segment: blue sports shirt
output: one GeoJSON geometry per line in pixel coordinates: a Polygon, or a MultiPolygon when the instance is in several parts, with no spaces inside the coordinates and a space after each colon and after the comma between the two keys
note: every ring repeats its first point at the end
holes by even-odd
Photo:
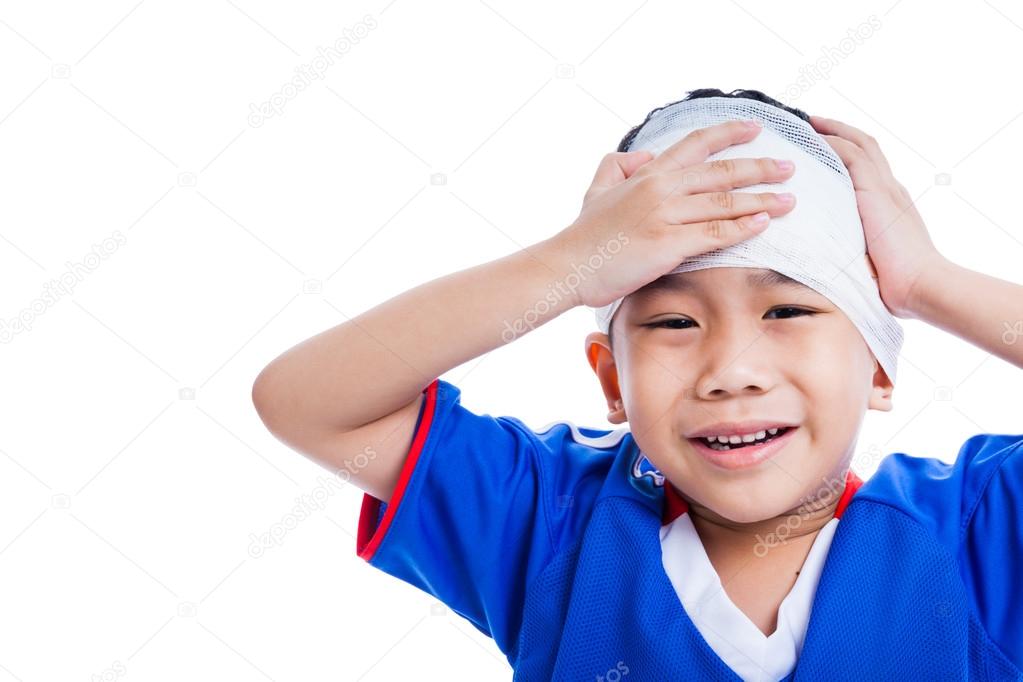
{"type": "MultiPolygon", "coordinates": [[[[608,432],[559,422],[538,433],[516,418],[473,413],[460,405],[460,388],[438,378],[426,388],[412,444],[389,503],[364,494],[355,551],[371,565],[436,597],[495,641],[514,670],[514,680],[741,680],[704,641],[680,602],[662,566],[659,530],[665,519],[678,512],[679,499],[638,448],[627,428],[608,432]]],[[[1023,435],[978,434],[965,440],[954,462],[889,453],[866,483],[849,471],[839,522],[819,579],[802,650],[795,668],[784,680],[1023,680],[1023,435]]]]}

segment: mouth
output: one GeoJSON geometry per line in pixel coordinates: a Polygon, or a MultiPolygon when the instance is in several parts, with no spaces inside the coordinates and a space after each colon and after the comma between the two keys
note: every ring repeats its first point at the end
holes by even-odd
{"type": "Polygon", "coordinates": [[[750,467],[765,461],[773,456],[791,441],[798,427],[782,427],[774,434],[769,434],[763,439],[752,442],[730,443],[726,444],[718,442],[710,443],[703,437],[689,438],[687,439],[704,459],[714,465],[724,469],[732,470],[750,467]]]}

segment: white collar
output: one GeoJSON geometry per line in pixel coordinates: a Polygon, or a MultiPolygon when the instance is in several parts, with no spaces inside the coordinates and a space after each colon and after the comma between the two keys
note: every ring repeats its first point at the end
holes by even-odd
{"type": "Polygon", "coordinates": [[[728,597],[695,529],[688,513],[683,513],[660,529],[662,561],[666,573],[689,617],[708,644],[735,673],[746,681],[775,682],[783,678],[793,670],[802,648],[811,608],[822,568],[839,520],[834,517],[818,532],[795,583],[780,605],[777,629],[767,637],[728,597]]]}

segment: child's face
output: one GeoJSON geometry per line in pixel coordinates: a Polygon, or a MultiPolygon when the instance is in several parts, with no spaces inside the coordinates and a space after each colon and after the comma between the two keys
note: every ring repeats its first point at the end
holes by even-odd
{"type": "Polygon", "coordinates": [[[612,411],[608,418],[617,424],[627,419],[635,441],[652,463],[688,497],[735,522],[753,522],[781,515],[816,495],[823,484],[841,487],[856,444],[857,435],[866,409],[890,410],[891,385],[854,324],[831,301],[814,290],[794,282],[747,282],[748,276],[776,276],[773,270],[731,267],[716,267],[663,277],[625,298],[614,319],[614,350],[612,356],[606,334],[592,333],[586,342],[597,344],[591,357],[612,411]],[[686,435],[719,422],[763,419],[797,425],[787,444],[770,459],[748,468],[727,471],[703,459],[686,435]],[[787,306],[813,311],[813,316],[782,308],[787,306]],[[617,398],[623,401],[623,410],[614,411],[617,398]]]}

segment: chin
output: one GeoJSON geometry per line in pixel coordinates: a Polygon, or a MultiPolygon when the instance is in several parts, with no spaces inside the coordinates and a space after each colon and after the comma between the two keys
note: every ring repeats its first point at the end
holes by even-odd
{"type": "Polygon", "coordinates": [[[724,509],[717,512],[721,516],[735,523],[749,524],[759,522],[776,517],[784,513],[785,509],[780,508],[775,511],[763,507],[755,508],[744,507],[737,509],[724,509]]]}
{"type": "Polygon", "coordinates": [[[746,524],[755,523],[783,515],[799,503],[788,500],[783,500],[770,497],[766,499],[754,496],[750,496],[748,486],[744,486],[741,490],[728,494],[729,499],[721,504],[706,505],[720,516],[733,522],[746,524]]]}

